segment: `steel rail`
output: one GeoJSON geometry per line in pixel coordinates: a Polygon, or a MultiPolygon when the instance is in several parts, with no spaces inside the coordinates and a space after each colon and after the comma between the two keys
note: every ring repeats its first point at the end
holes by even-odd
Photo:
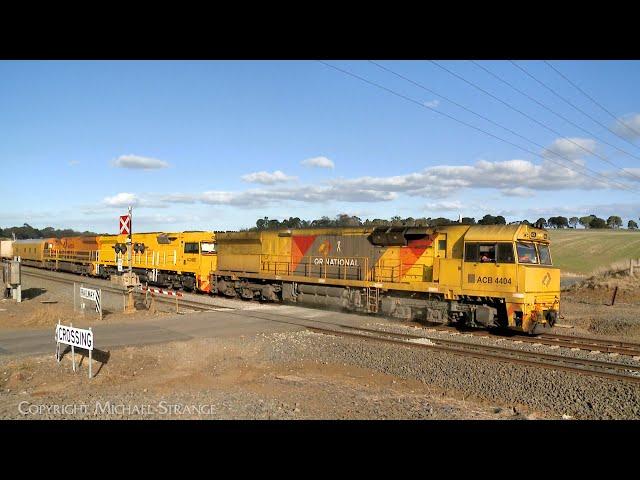
{"type": "MultiPolygon", "coordinates": [[[[463,332],[476,336],[487,338],[500,338],[527,343],[570,348],[575,348],[588,351],[598,351],[606,353],[613,353],[630,356],[640,356],[640,343],[626,342],[609,339],[603,339],[591,337],[585,337],[548,333],[532,336],[514,332],[511,337],[501,336],[484,331],[479,331],[463,330],[463,332]]],[[[424,326],[417,327],[423,329],[432,329],[440,331],[454,331],[459,332],[460,330],[455,327],[438,325],[426,327],[424,326]]]]}
{"type": "MultiPolygon", "coordinates": [[[[443,340],[434,340],[423,337],[419,337],[428,340],[432,340],[433,344],[418,343],[385,335],[374,335],[317,327],[307,327],[309,330],[324,334],[357,338],[372,341],[378,341],[415,348],[421,348],[477,358],[507,361],[511,363],[563,371],[640,384],[640,369],[625,365],[623,370],[631,372],[636,371],[638,375],[623,373],[619,371],[608,371],[600,366],[596,367],[589,364],[593,361],[568,357],[558,356],[552,360],[541,355],[510,349],[506,349],[501,353],[493,347],[463,342],[443,341],[451,345],[441,345],[434,343],[443,340]],[[508,350],[509,354],[503,352],[508,350]]],[[[610,364],[606,362],[601,362],[615,370],[619,368],[619,364],[610,364]]]]}

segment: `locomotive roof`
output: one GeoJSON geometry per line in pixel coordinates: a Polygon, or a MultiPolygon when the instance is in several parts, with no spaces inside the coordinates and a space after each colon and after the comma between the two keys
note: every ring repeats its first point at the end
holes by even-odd
{"type": "Polygon", "coordinates": [[[548,242],[549,238],[548,232],[543,229],[536,228],[526,224],[521,224],[517,225],[471,225],[465,236],[465,241],[505,241],[528,240],[534,240],[548,242]]]}

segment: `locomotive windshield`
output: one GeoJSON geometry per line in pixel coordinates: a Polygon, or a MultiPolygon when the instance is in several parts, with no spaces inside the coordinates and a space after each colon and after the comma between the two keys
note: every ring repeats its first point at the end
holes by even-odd
{"type": "Polygon", "coordinates": [[[516,244],[518,256],[518,262],[524,264],[529,264],[552,265],[549,247],[548,245],[540,243],[526,242],[517,242],[516,244]]]}
{"type": "Polygon", "coordinates": [[[518,262],[521,263],[534,264],[538,264],[538,259],[534,243],[524,242],[517,242],[516,247],[517,245],[518,262]]]}
{"type": "Polygon", "coordinates": [[[537,243],[540,260],[541,265],[552,265],[552,262],[550,254],[549,246],[544,244],[538,244],[537,243]]]}

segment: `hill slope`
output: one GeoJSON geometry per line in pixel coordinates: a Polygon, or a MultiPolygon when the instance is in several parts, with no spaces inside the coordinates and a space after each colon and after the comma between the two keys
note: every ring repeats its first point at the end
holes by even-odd
{"type": "Polygon", "coordinates": [[[563,273],[570,273],[587,274],[600,267],[606,267],[613,263],[631,258],[640,259],[640,231],[616,230],[598,230],[564,229],[562,230],[550,230],[551,248],[554,265],[560,267],[563,273]]]}

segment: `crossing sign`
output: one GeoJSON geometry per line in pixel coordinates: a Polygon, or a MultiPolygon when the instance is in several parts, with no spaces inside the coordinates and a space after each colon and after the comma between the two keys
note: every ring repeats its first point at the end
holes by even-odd
{"type": "Polygon", "coordinates": [[[119,217],[120,219],[120,234],[128,235],[131,231],[131,219],[130,215],[123,215],[119,217]]]}

